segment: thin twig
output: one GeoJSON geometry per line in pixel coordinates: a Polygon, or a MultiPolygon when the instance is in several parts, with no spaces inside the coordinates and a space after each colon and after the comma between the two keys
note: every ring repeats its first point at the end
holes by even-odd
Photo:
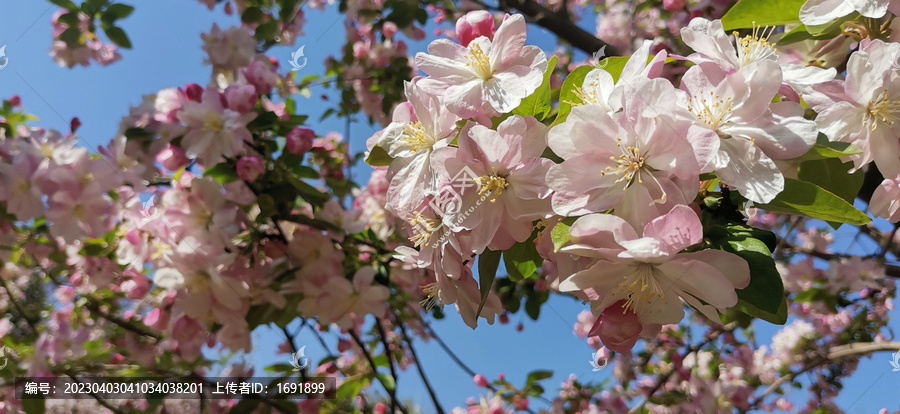
{"type": "Polygon", "coordinates": [[[360,348],[362,352],[372,369],[374,376],[381,383],[383,387],[388,393],[392,401],[392,406],[397,405],[402,413],[407,414],[407,411],[401,403],[397,400],[395,387],[388,387],[384,380],[378,375],[376,365],[371,355],[366,348],[360,337],[351,329],[347,331],[360,348]]]}
{"type": "MultiPolygon", "coordinates": [[[[396,385],[398,380],[398,376],[395,367],[394,360],[392,357],[389,345],[385,331],[381,324],[381,319],[376,317],[375,320],[375,325],[379,333],[384,349],[385,355],[387,356],[391,374],[396,385]]],[[[392,411],[393,413],[396,407],[392,399],[392,411]]]]}
{"type": "Polygon", "coordinates": [[[437,399],[435,392],[426,376],[419,359],[415,351],[412,341],[407,334],[402,320],[395,314],[399,328],[404,339],[408,345],[415,364],[422,380],[432,400],[438,414],[444,414],[444,411],[437,399]]]}

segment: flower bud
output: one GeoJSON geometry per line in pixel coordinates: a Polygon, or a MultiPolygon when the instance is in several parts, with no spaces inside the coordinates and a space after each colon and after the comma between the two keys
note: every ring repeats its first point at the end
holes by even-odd
{"type": "Polygon", "coordinates": [[[456,26],[456,32],[457,38],[461,45],[467,47],[471,41],[479,37],[484,36],[492,39],[496,30],[493,17],[488,11],[482,10],[476,10],[468,13],[457,21],[456,26]]]}

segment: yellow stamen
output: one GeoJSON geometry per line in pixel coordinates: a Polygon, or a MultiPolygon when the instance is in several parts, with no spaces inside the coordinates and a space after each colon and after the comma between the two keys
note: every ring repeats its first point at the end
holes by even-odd
{"type": "Polygon", "coordinates": [[[900,101],[896,100],[890,100],[890,94],[886,91],[882,90],[879,94],[872,99],[867,106],[867,111],[863,118],[864,125],[871,125],[871,130],[875,132],[879,121],[891,128],[897,119],[897,112],[900,111],[900,101]]]}
{"type": "Polygon", "coordinates": [[[745,66],[752,62],[768,59],[777,59],[777,49],[774,45],[767,40],[774,32],[775,28],[773,25],[771,28],[758,26],[753,21],[753,29],[751,34],[742,38],[738,38],[738,32],[734,32],[737,52],[741,65],[745,66]]]}
{"type": "Polygon", "coordinates": [[[404,131],[399,139],[404,143],[410,147],[409,151],[415,153],[432,146],[432,144],[425,134],[424,128],[419,120],[413,123],[409,123],[404,127],[404,131]]]}
{"type": "Polygon", "coordinates": [[[468,49],[470,54],[466,57],[466,66],[470,67],[470,68],[484,80],[487,80],[491,78],[493,74],[493,70],[490,63],[489,57],[484,52],[478,44],[473,42],[469,44],[468,49]]]}
{"type": "Polygon", "coordinates": [[[497,176],[495,171],[492,169],[493,174],[490,176],[483,176],[475,178],[474,180],[479,186],[478,194],[482,195],[486,192],[490,192],[491,198],[490,202],[495,202],[497,196],[502,194],[502,191],[508,188],[509,184],[504,177],[497,176]]]}
{"type": "Polygon", "coordinates": [[[431,238],[435,231],[439,230],[443,225],[440,220],[426,217],[417,211],[413,211],[413,216],[409,220],[411,230],[416,233],[408,239],[413,242],[415,247],[423,246],[428,246],[431,238]]]}
{"type": "MultiPolygon", "coordinates": [[[[426,310],[430,310],[435,304],[439,303],[439,291],[440,293],[439,285],[436,281],[423,286],[418,286],[426,293],[427,297],[423,300],[419,302],[426,310]]],[[[441,302],[440,306],[443,311],[443,305],[441,302]]]]}
{"type": "Polygon", "coordinates": [[[653,264],[646,263],[638,263],[636,272],[622,277],[623,281],[616,287],[615,292],[627,291],[627,299],[623,307],[623,315],[628,309],[632,309],[636,314],[641,314],[646,312],[657,298],[664,298],[663,291],[658,281],[654,276],[655,269],[653,264]]]}

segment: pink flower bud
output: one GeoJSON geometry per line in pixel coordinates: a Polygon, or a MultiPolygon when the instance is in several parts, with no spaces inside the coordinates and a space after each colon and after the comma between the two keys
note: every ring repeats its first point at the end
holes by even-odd
{"type": "Polygon", "coordinates": [[[456,26],[456,32],[457,38],[461,45],[467,47],[471,41],[479,37],[484,36],[492,39],[496,30],[493,17],[487,10],[476,10],[468,13],[457,21],[456,26]]]}
{"type": "Polygon", "coordinates": [[[167,327],[169,319],[169,313],[159,308],[154,308],[144,317],[143,322],[148,327],[159,330],[163,330],[167,327]]]}
{"type": "Polygon", "coordinates": [[[261,158],[254,155],[241,157],[238,161],[236,168],[237,175],[243,180],[249,182],[255,181],[257,177],[265,171],[265,167],[261,158]]]}
{"type": "Polygon", "coordinates": [[[527,410],[528,408],[529,403],[528,399],[519,395],[515,395],[513,398],[513,404],[516,410],[523,411],[527,410]]]}
{"type": "Polygon", "coordinates": [[[9,99],[8,101],[12,107],[17,107],[21,104],[21,100],[19,96],[17,95],[12,95],[9,99]]]}
{"type": "Polygon", "coordinates": [[[184,149],[170,144],[158,154],[156,160],[161,163],[162,163],[165,168],[171,171],[175,171],[188,163],[190,160],[186,157],[184,149]]]}
{"type": "Polygon", "coordinates": [[[398,30],[398,28],[396,24],[392,22],[387,22],[383,25],[382,30],[382,32],[386,38],[390,39],[394,37],[398,30]]]}
{"type": "Polygon", "coordinates": [[[509,322],[509,318],[507,314],[505,313],[504,313],[499,316],[499,322],[502,324],[506,324],[509,322]]]}
{"type": "Polygon", "coordinates": [[[202,87],[196,84],[189,84],[185,86],[185,95],[189,100],[194,101],[198,103],[202,101],[203,89],[202,87]]]}
{"type": "Polygon", "coordinates": [[[676,12],[685,9],[685,0],[663,0],[663,8],[671,12],[676,12]]]}
{"type": "Polygon", "coordinates": [[[70,129],[72,133],[75,133],[77,130],[82,124],[78,117],[73,117],[70,123],[70,129]]]}
{"type": "Polygon", "coordinates": [[[119,364],[124,361],[124,356],[118,353],[115,353],[111,358],[110,363],[113,364],[119,364]]]}
{"type": "Polygon", "coordinates": [[[605,346],[611,350],[618,352],[629,352],[635,344],[643,328],[636,314],[631,310],[623,310],[624,301],[619,301],[604,310],[592,327],[588,336],[598,336],[605,346]]]}
{"type": "Polygon", "coordinates": [[[225,93],[226,99],[228,103],[228,107],[233,110],[242,113],[247,113],[251,111],[256,104],[258,96],[256,92],[256,88],[252,85],[242,85],[232,84],[226,88],[225,93]]]}
{"type": "Polygon", "coordinates": [[[385,414],[387,411],[387,407],[384,403],[380,402],[376,403],[376,404],[374,408],[374,412],[377,414],[385,414]]]}
{"type": "Polygon", "coordinates": [[[475,384],[479,387],[487,387],[488,383],[488,380],[481,374],[476,374],[473,378],[475,384]]]}
{"type": "Polygon", "coordinates": [[[292,130],[286,137],[286,150],[294,154],[301,155],[312,149],[313,145],[315,134],[312,130],[307,128],[297,127],[292,130]]]}

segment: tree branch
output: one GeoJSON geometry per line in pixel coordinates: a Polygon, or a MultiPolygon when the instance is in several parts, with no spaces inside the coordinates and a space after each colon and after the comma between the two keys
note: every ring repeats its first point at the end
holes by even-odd
{"type": "Polygon", "coordinates": [[[444,414],[444,411],[437,399],[435,392],[426,376],[413,346],[412,341],[407,334],[402,320],[395,314],[399,328],[404,339],[408,345],[415,364],[422,380],[432,400],[438,414],[444,414]]]}
{"type": "Polygon", "coordinates": [[[402,413],[407,414],[407,411],[403,405],[397,400],[395,388],[396,386],[396,381],[393,387],[388,387],[378,374],[375,362],[359,336],[351,329],[347,331],[360,348],[369,364],[375,377],[382,385],[388,393],[392,402],[392,406],[398,406],[402,413]]]}
{"type": "Polygon", "coordinates": [[[527,16],[536,24],[552,32],[561,39],[590,55],[604,48],[606,56],[613,56],[622,55],[619,50],[596,37],[592,34],[581,28],[569,20],[566,12],[561,13],[555,12],[532,0],[500,0],[498,6],[492,7],[478,0],[471,0],[487,9],[496,9],[510,13],[515,9],[527,16]]]}

